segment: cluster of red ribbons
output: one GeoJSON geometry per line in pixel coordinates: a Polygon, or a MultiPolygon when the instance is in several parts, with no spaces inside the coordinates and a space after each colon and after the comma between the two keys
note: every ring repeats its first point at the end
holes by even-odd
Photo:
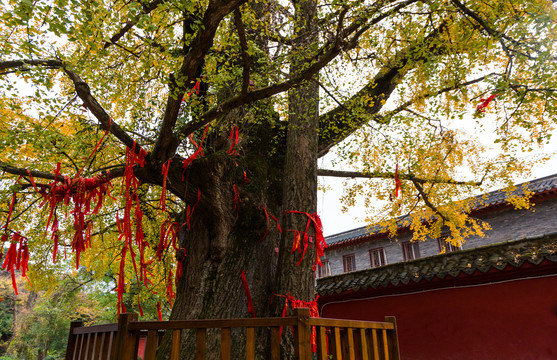
{"type": "MultiPolygon", "coordinates": [[[[16,232],[17,233],[13,233],[9,248],[1,268],[11,272],[12,285],[16,295],[18,295],[17,285],[15,275],[15,271],[17,270],[22,272],[22,277],[26,277],[26,273],[28,269],[29,253],[27,245],[27,239],[16,232]]],[[[0,249],[3,249],[5,243],[10,237],[5,233],[0,240],[1,244],[0,249]]],[[[2,259],[3,251],[0,254],[0,262],[2,259]]]]}
{"type": "MultiPolygon", "coordinates": [[[[297,299],[292,296],[289,293],[285,295],[275,294],[273,296],[283,297],[285,298],[285,302],[282,313],[282,317],[286,317],[289,304],[291,309],[300,308],[302,307],[309,308],[311,318],[312,317],[319,317],[319,313],[317,304],[317,300],[319,296],[317,295],[313,301],[305,301],[297,299]]],[[[316,333],[315,327],[312,327],[311,344],[312,342],[312,352],[316,352],[317,348],[316,333]]],[[[279,331],[279,338],[281,337],[282,331],[282,326],[279,331]]]]}
{"type": "MultiPolygon", "coordinates": [[[[110,182],[110,174],[102,175],[90,178],[84,178],[79,176],[84,167],[79,170],[74,178],[65,177],[60,174],[60,162],[54,170],[55,180],[46,185],[37,186],[30,171],[27,171],[29,179],[35,191],[43,197],[41,207],[48,203],[50,210],[46,227],[47,231],[52,220],[52,240],[54,241],[53,262],[55,262],[58,249],[59,236],[58,221],[56,210],[57,206],[62,203],[67,206],[73,202],[73,209],[71,213],[73,217],[73,226],[75,231],[71,246],[76,255],[76,269],[79,265],[80,253],[91,246],[91,237],[92,225],[91,221],[85,219],[87,215],[97,214],[102,205],[104,197],[109,192],[110,182]],[[92,211],[92,204],[96,204],[92,211]]],[[[16,295],[17,291],[15,280],[14,270],[22,270],[22,276],[26,276],[29,255],[27,247],[27,239],[15,232],[3,268],[11,268],[14,288],[16,295]],[[15,252],[15,247],[19,242],[19,250],[15,252]]],[[[88,161],[98,149],[109,132],[111,122],[111,118],[105,132],[86,161],[88,161]]],[[[7,220],[4,229],[7,231],[16,199],[16,195],[14,192],[7,220]]],[[[15,182],[19,183],[21,176],[15,182]]]]}
{"type": "MultiPolygon", "coordinates": [[[[147,154],[145,150],[140,148],[136,152],[136,143],[134,142],[132,148],[127,148],[122,190],[124,198],[124,215],[122,219],[117,215],[117,223],[119,234],[119,240],[124,242],[121,252],[117,290],[118,298],[117,303],[118,311],[118,315],[125,310],[122,300],[125,289],[125,264],[128,251],[129,252],[137,279],[138,287],[141,280],[147,287],[150,282],[148,277],[149,273],[147,268],[153,261],[146,261],[144,253],[149,244],[145,239],[143,228],[143,211],[141,210],[139,196],[138,192],[140,184],[134,173],[134,166],[145,167],[145,158],[147,154]],[[136,254],[134,250],[134,243],[137,248],[139,253],[139,271],[136,260],[136,254]],[[132,228],[135,228],[135,242],[134,239],[132,228]]],[[[141,306],[139,305],[141,313],[141,306]]]]}
{"type": "Polygon", "coordinates": [[[322,266],[321,258],[324,254],[324,250],[327,246],[323,233],[323,228],[321,220],[317,213],[311,214],[299,211],[285,211],[285,213],[304,214],[308,219],[306,228],[302,236],[298,230],[294,230],[294,238],[291,253],[293,253],[297,251],[302,254],[300,259],[296,265],[300,265],[305,255],[310,243],[314,240],[308,233],[311,225],[313,227],[315,235],[315,253],[313,266],[313,270],[316,270],[317,265],[322,266]]]}
{"type": "MultiPolygon", "coordinates": [[[[56,211],[57,206],[62,203],[67,206],[72,202],[74,206],[71,212],[74,222],[73,226],[75,231],[71,246],[72,246],[72,251],[76,252],[76,269],[79,265],[80,253],[90,246],[91,242],[91,234],[92,224],[90,220],[85,220],[86,216],[93,214],[97,214],[102,205],[105,195],[110,196],[109,191],[110,185],[110,174],[96,176],[91,178],[78,177],[73,179],[66,177],[60,176],[60,162],[54,171],[57,176],[53,182],[36,190],[44,198],[41,207],[48,203],[50,210],[46,228],[48,229],[52,220],[51,237],[54,241],[53,260],[55,262],[58,249],[59,232],[56,211]],[[95,205],[92,210],[93,203],[95,205]]],[[[31,180],[33,185],[36,187],[33,180],[31,180]]]]}
{"type": "Polygon", "coordinates": [[[476,108],[477,112],[482,113],[484,113],[485,112],[487,107],[497,96],[497,94],[493,94],[488,97],[489,98],[484,98],[480,99],[480,103],[476,108]]]}

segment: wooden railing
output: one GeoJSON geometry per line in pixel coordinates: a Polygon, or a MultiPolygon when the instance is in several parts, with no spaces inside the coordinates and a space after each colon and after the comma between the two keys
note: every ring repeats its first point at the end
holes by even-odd
{"type": "Polygon", "coordinates": [[[207,329],[216,329],[220,334],[220,358],[224,360],[243,358],[250,360],[255,359],[256,328],[270,329],[270,360],[277,360],[281,358],[280,354],[281,348],[280,327],[292,327],[294,334],[294,355],[297,360],[312,360],[312,343],[315,342],[317,360],[334,360],[399,360],[399,352],[395,317],[386,317],[386,322],[374,322],[319,318],[310,318],[308,308],[294,309],[294,317],[274,318],[169,321],[159,322],[137,322],[137,314],[121,314],[118,324],[113,324],[85,327],[79,322],[72,322],[70,329],[66,360],[134,360],[139,359],[154,360],[163,335],[166,331],[171,333],[170,360],[180,360],[180,355],[182,332],[187,329],[192,329],[196,332],[195,359],[206,359],[207,329]],[[231,354],[231,332],[231,328],[245,328],[245,354],[231,354]],[[143,349],[139,355],[138,348],[143,349]]]}

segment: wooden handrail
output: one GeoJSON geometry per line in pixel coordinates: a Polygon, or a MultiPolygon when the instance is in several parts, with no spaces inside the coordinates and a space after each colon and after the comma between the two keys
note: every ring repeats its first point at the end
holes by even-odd
{"type": "Polygon", "coordinates": [[[280,359],[281,343],[279,328],[293,329],[295,358],[301,360],[312,360],[312,351],[316,351],[318,360],[338,359],[349,360],[368,360],[375,359],[396,360],[400,359],[395,317],[386,317],[385,322],[373,322],[341,319],[313,318],[309,316],[309,309],[305,308],[293,309],[294,316],[281,318],[227,319],[170,321],[161,322],[149,321],[137,321],[137,314],[121,314],[118,323],[85,327],[79,322],[72,322],[69,337],[66,360],[138,360],[138,344],[141,338],[144,346],[143,359],[154,360],[163,334],[168,331],[170,346],[170,360],[179,360],[183,330],[194,329],[196,334],[195,347],[195,359],[206,359],[207,329],[220,329],[220,359],[225,360],[236,359],[240,355],[231,353],[231,328],[245,328],[245,359],[255,359],[256,328],[268,328],[270,332],[271,360],[280,359]]]}
{"type": "Polygon", "coordinates": [[[205,328],[224,328],[247,327],[263,327],[286,326],[292,326],[296,325],[296,317],[286,317],[284,318],[268,318],[234,319],[219,319],[197,320],[181,320],[159,321],[134,321],[130,322],[129,327],[130,330],[155,330],[182,329],[205,328]]]}
{"type": "Polygon", "coordinates": [[[390,322],[373,322],[365,321],[349,320],[329,318],[310,318],[310,326],[318,326],[346,328],[354,328],[375,329],[379,329],[394,330],[394,325],[390,322]]]}

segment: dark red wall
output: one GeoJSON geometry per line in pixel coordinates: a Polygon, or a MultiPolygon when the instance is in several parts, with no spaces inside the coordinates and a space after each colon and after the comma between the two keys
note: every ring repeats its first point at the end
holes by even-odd
{"type": "Polygon", "coordinates": [[[328,303],[326,297],[321,298],[323,317],[382,321],[386,315],[396,315],[402,360],[439,360],[445,359],[456,360],[483,360],[512,359],[529,360],[557,359],[557,275],[534,279],[519,279],[495,284],[477,285],[465,287],[438,289],[416,293],[328,303]]]}

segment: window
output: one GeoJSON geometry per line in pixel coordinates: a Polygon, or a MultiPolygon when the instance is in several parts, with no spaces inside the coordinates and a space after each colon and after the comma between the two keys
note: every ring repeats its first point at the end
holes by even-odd
{"type": "Polygon", "coordinates": [[[457,246],[452,244],[452,243],[447,241],[448,237],[449,236],[442,236],[437,239],[440,253],[447,253],[451,252],[460,251],[461,250],[461,246],[457,246]]]}
{"type": "Polygon", "coordinates": [[[408,242],[403,242],[401,243],[403,255],[403,260],[406,261],[420,258],[419,245],[417,242],[413,242],[407,241],[408,242]]]}
{"type": "Polygon", "coordinates": [[[381,266],[386,265],[386,258],[385,253],[383,248],[375,248],[377,249],[373,249],[369,250],[370,260],[370,265],[372,268],[381,266]]]}
{"type": "Polygon", "coordinates": [[[318,277],[320,278],[331,275],[330,268],[329,260],[327,259],[321,259],[322,266],[317,266],[318,270],[318,277]]]}
{"type": "Polygon", "coordinates": [[[348,255],[344,255],[343,258],[343,268],[344,272],[348,272],[355,271],[356,269],[355,256],[354,254],[350,254],[348,255]]]}

